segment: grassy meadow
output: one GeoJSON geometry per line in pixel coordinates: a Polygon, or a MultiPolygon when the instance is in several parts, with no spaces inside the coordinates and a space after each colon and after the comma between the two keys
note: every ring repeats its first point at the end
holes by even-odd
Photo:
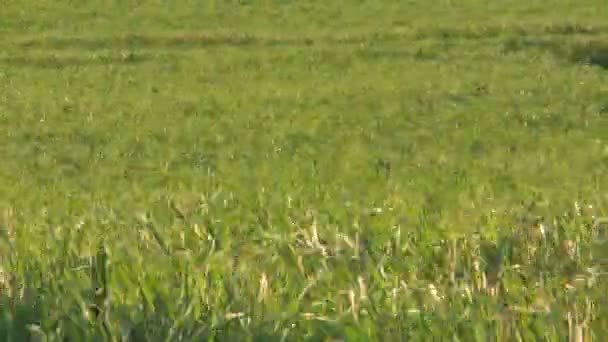
{"type": "Polygon", "coordinates": [[[282,1],[92,1],[2,1],[0,5],[0,337],[7,341],[429,341],[600,341],[608,339],[608,287],[604,275],[608,259],[608,6],[602,0],[282,1]]]}

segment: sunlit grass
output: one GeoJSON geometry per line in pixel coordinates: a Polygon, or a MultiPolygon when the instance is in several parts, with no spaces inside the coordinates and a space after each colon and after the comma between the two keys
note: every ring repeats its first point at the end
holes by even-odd
{"type": "Polygon", "coordinates": [[[16,340],[224,340],[427,340],[431,339],[488,340],[603,340],[605,335],[606,195],[608,111],[607,29],[597,1],[575,6],[554,0],[550,11],[545,3],[512,1],[499,5],[472,0],[449,6],[370,2],[353,4],[270,3],[266,5],[180,2],[142,4],[125,16],[127,5],[83,2],[78,5],[31,3],[31,11],[21,11],[21,5],[5,5],[9,20],[2,21],[0,48],[0,303],[0,335],[16,340]]]}

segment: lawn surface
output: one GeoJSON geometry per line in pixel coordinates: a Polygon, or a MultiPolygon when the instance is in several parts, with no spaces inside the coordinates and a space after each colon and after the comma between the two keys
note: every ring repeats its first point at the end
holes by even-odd
{"type": "Polygon", "coordinates": [[[186,1],[59,1],[4,1],[0,15],[0,275],[0,335],[14,340],[45,337],[49,340],[318,340],[343,338],[349,341],[459,339],[464,341],[608,338],[605,278],[608,192],[608,5],[601,1],[392,1],[186,1]]]}

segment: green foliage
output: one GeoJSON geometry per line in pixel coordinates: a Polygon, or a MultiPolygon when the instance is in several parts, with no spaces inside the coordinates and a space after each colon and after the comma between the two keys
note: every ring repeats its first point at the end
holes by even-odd
{"type": "Polygon", "coordinates": [[[341,2],[269,1],[263,2],[185,1],[107,1],[5,2],[0,23],[0,179],[0,331],[3,340],[119,340],[374,341],[448,339],[463,341],[593,339],[606,338],[606,213],[608,162],[608,74],[605,15],[600,1],[454,1],[406,3],[402,1],[351,1],[341,2]]]}

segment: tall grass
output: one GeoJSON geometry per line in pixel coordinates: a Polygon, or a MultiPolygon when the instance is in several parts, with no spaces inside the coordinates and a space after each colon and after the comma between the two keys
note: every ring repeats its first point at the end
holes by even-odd
{"type": "Polygon", "coordinates": [[[498,4],[471,0],[439,4],[386,2],[303,3],[143,2],[138,5],[97,1],[42,3],[4,4],[0,26],[0,128],[0,336],[9,341],[184,340],[475,340],[486,341],[537,340],[602,341],[606,336],[606,184],[608,149],[606,37],[608,32],[598,0],[581,3],[508,1],[498,4]]]}

